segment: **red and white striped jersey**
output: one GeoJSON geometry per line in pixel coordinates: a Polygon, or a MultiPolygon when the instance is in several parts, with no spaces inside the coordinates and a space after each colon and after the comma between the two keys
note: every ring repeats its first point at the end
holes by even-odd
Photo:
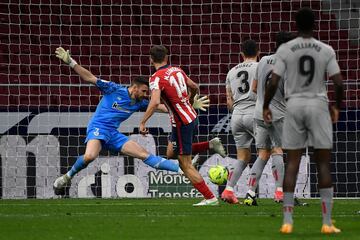
{"type": "Polygon", "coordinates": [[[155,89],[161,90],[161,98],[163,102],[166,106],[169,112],[171,122],[174,124],[177,123],[182,123],[186,125],[190,123],[197,118],[197,114],[190,103],[187,91],[187,76],[182,69],[177,67],[173,67],[169,65],[165,65],[157,70],[150,78],[149,83],[151,91],[155,89]]]}

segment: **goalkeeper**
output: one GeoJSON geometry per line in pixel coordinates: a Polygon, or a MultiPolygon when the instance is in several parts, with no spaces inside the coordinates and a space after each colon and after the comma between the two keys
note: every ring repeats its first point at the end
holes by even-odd
{"type": "MultiPolygon", "coordinates": [[[[137,143],[131,140],[123,134],[117,131],[120,124],[131,116],[132,113],[141,110],[146,110],[149,101],[145,99],[149,89],[149,81],[141,76],[134,79],[129,87],[120,85],[113,82],[102,80],[96,77],[89,71],[78,64],[69,54],[69,50],[65,51],[62,47],[58,47],[55,52],[57,57],[74,69],[84,81],[94,84],[101,90],[103,97],[98,105],[94,114],[89,123],[87,128],[86,147],[85,154],[78,157],[75,163],[67,173],[56,179],[53,186],[56,194],[63,194],[64,187],[70,185],[71,180],[75,174],[88,166],[88,164],[95,160],[102,149],[110,150],[143,160],[144,163],[156,169],[165,170],[182,173],[178,164],[158,156],[149,153],[137,143]]],[[[200,98],[193,103],[199,108],[203,108],[205,103],[203,103],[204,99],[200,98]]],[[[157,110],[167,112],[166,106],[160,104],[157,110]]]]}

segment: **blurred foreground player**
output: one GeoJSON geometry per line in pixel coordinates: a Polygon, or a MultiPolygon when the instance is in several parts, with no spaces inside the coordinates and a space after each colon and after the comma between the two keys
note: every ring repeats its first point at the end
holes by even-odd
{"type": "Polygon", "coordinates": [[[263,109],[264,122],[272,122],[272,116],[269,106],[271,100],[275,93],[281,78],[286,74],[285,97],[287,104],[283,130],[282,144],[288,155],[288,161],[286,167],[283,187],[284,191],[283,210],[284,218],[280,232],[287,234],[293,231],[294,190],[302,153],[309,143],[314,147],[314,158],[317,166],[323,221],[321,232],[325,234],[340,233],[339,229],[332,224],[331,215],[333,200],[333,189],[330,168],[331,150],[333,145],[332,136],[332,122],[337,122],[343,95],[342,79],[339,66],[336,60],[336,56],[332,47],[317,40],[312,37],[315,21],[315,16],[312,10],[308,8],[301,8],[296,15],[296,24],[298,32],[297,38],[280,46],[276,53],[276,61],[273,71],[272,79],[266,91],[263,109]],[[326,72],[334,84],[336,104],[329,109],[326,86],[324,77],[326,72]]]}

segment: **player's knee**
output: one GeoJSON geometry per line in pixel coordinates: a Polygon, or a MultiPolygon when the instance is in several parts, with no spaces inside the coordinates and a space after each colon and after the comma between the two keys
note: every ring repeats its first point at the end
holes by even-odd
{"type": "Polygon", "coordinates": [[[179,161],[179,165],[182,170],[185,171],[188,169],[192,168],[193,167],[191,163],[192,162],[184,161],[179,161]]]}
{"type": "Polygon", "coordinates": [[[166,155],[168,159],[176,159],[178,157],[174,150],[174,146],[172,142],[169,142],[167,148],[166,155]]]}
{"type": "Polygon", "coordinates": [[[148,151],[143,148],[141,148],[141,150],[140,148],[136,154],[137,155],[136,158],[138,158],[142,160],[144,160],[148,158],[150,154],[148,151]]]}
{"type": "Polygon", "coordinates": [[[237,157],[239,160],[243,160],[247,162],[250,161],[251,157],[251,154],[250,149],[246,148],[238,148],[237,151],[237,157]]]}
{"type": "Polygon", "coordinates": [[[270,151],[264,149],[260,149],[258,154],[259,158],[265,161],[267,161],[270,157],[270,151]]]}
{"type": "Polygon", "coordinates": [[[97,158],[97,154],[89,153],[85,153],[84,156],[84,160],[87,164],[93,161],[97,158]]]}
{"type": "Polygon", "coordinates": [[[282,155],[283,153],[282,148],[278,147],[274,147],[272,150],[272,155],[282,155]]]}
{"type": "Polygon", "coordinates": [[[177,156],[173,150],[167,150],[166,155],[168,159],[176,159],[177,157],[177,156]]]}

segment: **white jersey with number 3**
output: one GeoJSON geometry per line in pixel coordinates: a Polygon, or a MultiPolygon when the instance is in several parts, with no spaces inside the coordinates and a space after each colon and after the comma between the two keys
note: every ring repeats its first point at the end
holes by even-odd
{"type": "Polygon", "coordinates": [[[254,78],[255,78],[256,70],[258,63],[254,61],[249,62],[245,62],[241,63],[234,67],[228,72],[226,80],[226,88],[231,90],[233,100],[234,100],[233,108],[234,108],[233,114],[253,114],[256,100],[256,94],[251,90],[254,78]]]}
{"type": "Polygon", "coordinates": [[[335,53],[332,47],[313,38],[309,38],[297,37],[297,38],[281,45],[276,53],[276,62],[274,66],[273,73],[283,77],[286,71],[285,98],[287,99],[295,97],[317,98],[321,98],[327,101],[327,92],[325,82],[325,72],[327,72],[330,77],[341,71],[337,62],[335,53]]]}

